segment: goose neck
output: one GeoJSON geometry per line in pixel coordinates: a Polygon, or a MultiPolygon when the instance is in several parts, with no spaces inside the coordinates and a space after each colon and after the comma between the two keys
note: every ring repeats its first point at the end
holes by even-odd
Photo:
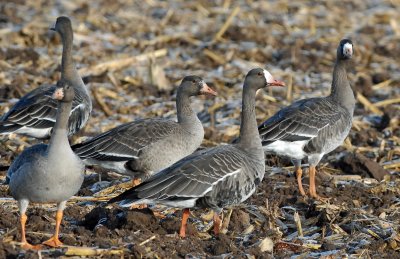
{"type": "Polygon", "coordinates": [[[62,42],[63,46],[61,66],[61,78],[69,83],[80,92],[84,93],[83,94],[83,98],[91,105],[91,101],[89,96],[89,92],[84,83],[77,70],[72,56],[73,40],[73,33],[71,29],[71,31],[67,30],[67,32],[61,34],[62,42]]]}
{"type": "Polygon", "coordinates": [[[354,94],[351,88],[350,84],[348,80],[346,68],[348,61],[344,60],[338,60],[335,65],[333,73],[333,78],[332,83],[331,92],[330,96],[336,101],[340,104],[344,106],[348,111],[352,113],[353,109],[354,111],[355,101],[354,94]]]}
{"type": "Polygon", "coordinates": [[[66,32],[61,34],[63,48],[62,55],[61,67],[63,76],[69,76],[73,75],[76,71],[72,56],[73,40],[73,36],[72,31],[67,30],[66,32]]]}
{"type": "Polygon", "coordinates": [[[178,123],[184,124],[189,122],[190,123],[194,123],[192,122],[198,120],[197,116],[190,106],[190,98],[187,94],[183,92],[178,90],[176,101],[177,113],[178,123]]]}
{"type": "Polygon", "coordinates": [[[68,127],[69,115],[71,110],[72,104],[72,102],[59,102],[57,111],[56,122],[52,130],[52,132],[49,145],[49,154],[54,154],[56,150],[58,150],[62,148],[69,147],[68,134],[68,127]]]}
{"type": "Polygon", "coordinates": [[[261,140],[259,136],[256,118],[255,107],[255,102],[256,90],[249,87],[244,86],[243,92],[242,103],[241,121],[240,130],[240,135],[239,144],[243,147],[254,148],[254,147],[258,148],[262,148],[261,144],[261,140]]]}

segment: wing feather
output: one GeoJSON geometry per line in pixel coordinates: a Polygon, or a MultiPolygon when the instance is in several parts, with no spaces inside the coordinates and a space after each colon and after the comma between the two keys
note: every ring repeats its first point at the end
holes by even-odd
{"type": "Polygon", "coordinates": [[[330,98],[312,98],[310,99],[300,100],[281,110],[272,117],[259,126],[259,132],[264,144],[268,144],[277,140],[286,141],[297,141],[310,140],[318,136],[319,132],[325,128],[334,125],[341,117],[341,107],[332,102],[330,98]]]}
{"type": "Polygon", "coordinates": [[[75,153],[83,159],[93,158],[94,159],[116,161],[122,161],[128,159],[134,159],[138,157],[141,150],[147,146],[153,144],[167,136],[174,134],[178,127],[177,123],[173,121],[162,119],[144,119],[121,125],[97,136],[85,142],[71,146],[75,153]]]}
{"type": "Polygon", "coordinates": [[[124,200],[129,200],[133,202],[139,200],[168,200],[172,201],[177,200],[184,200],[190,198],[201,198],[209,192],[219,183],[227,178],[234,176],[242,171],[244,158],[237,154],[238,149],[233,145],[227,145],[196,152],[154,175],[145,182],[137,186],[110,200],[110,202],[114,202],[124,200]]]}
{"type": "MultiPolygon", "coordinates": [[[[57,112],[58,102],[52,98],[52,96],[57,86],[52,85],[45,85],[35,89],[23,97],[1,118],[0,133],[6,133],[11,132],[23,127],[29,127],[35,129],[44,129],[54,127],[57,112]]],[[[77,91],[75,91],[75,97],[72,103],[72,108],[69,120],[69,135],[72,135],[85,125],[90,115],[91,109],[84,101],[83,95],[77,91]]]]}

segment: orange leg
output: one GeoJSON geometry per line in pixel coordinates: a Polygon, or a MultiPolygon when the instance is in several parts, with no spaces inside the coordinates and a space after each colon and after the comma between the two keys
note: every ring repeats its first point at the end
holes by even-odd
{"type": "Polygon", "coordinates": [[[309,174],[310,188],[309,192],[310,190],[310,196],[314,198],[317,198],[315,197],[316,195],[315,178],[316,171],[315,166],[310,166],[309,169],[309,174]]]}
{"type": "Polygon", "coordinates": [[[216,236],[219,235],[220,228],[221,224],[221,220],[218,213],[216,212],[215,211],[213,216],[214,226],[214,233],[216,236]]]}
{"type": "Polygon", "coordinates": [[[306,196],[306,194],[303,188],[302,183],[302,170],[300,166],[296,166],[295,169],[296,176],[298,185],[299,191],[302,196],[306,196]]]}
{"type": "Polygon", "coordinates": [[[41,248],[41,246],[39,245],[35,246],[28,243],[26,239],[26,235],[25,226],[27,221],[27,217],[26,214],[21,214],[20,218],[21,228],[21,238],[22,248],[27,250],[30,249],[34,249],[36,250],[41,248]]]}
{"type": "Polygon", "coordinates": [[[184,209],[183,212],[181,224],[179,235],[180,237],[184,238],[186,235],[186,231],[187,221],[189,217],[190,213],[190,210],[188,209],[184,209]]]}
{"type": "Polygon", "coordinates": [[[325,199],[321,197],[317,194],[315,182],[316,170],[315,166],[310,166],[309,170],[310,174],[310,196],[318,200],[323,200],[325,199]]]}
{"type": "Polygon", "coordinates": [[[58,210],[56,214],[56,226],[54,235],[48,240],[42,243],[48,246],[54,247],[58,247],[64,244],[59,240],[58,235],[59,237],[59,230],[63,215],[63,211],[62,210],[58,210]]]}

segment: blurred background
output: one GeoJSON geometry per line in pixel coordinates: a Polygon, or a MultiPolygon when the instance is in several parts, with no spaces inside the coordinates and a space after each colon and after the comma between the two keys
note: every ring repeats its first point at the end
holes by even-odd
{"type": "MultiPolygon", "coordinates": [[[[74,35],[73,56],[80,73],[91,92],[94,102],[94,110],[86,128],[72,141],[77,142],[126,122],[141,118],[156,117],[175,118],[175,90],[184,76],[191,74],[202,76],[219,94],[217,98],[193,98],[193,106],[204,124],[206,132],[204,146],[210,146],[229,141],[238,135],[240,121],[241,89],[245,74],[253,67],[267,68],[274,77],[285,82],[287,87],[259,92],[257,99],[257,120],[262,122],[281,108],[298,99],[329,95],[336,49],[341,38],[350,38],[354,45],[354,54],[348,76],[358,101],[352,130],[344,145],[325,157],[321,166],[326,175],[358,175],[377,180],[385,179],[393,186],[392,195],[400,195],[398,176],[400,169],[400,86],[400,0],[286,1],[221,1],[166,1],[146,0],[142,1],[112,0],[89,1],[83,0],[55,1],[35,0],[17,0],[0,2],[0,113],[4,114],[20,97],[41,84],[53,84],[60,78],[61,44],[60,37],[50,30],[59,15],[66,15],[72,19],[74,35]]],[[[27,146],[38,141],[18,136],[11,136],[0,139],[1,166],[4,170],[12,159],[27,146]]],[[[291,163],[285,159],[270,157],[268,165],[282,167],[286,178],[276,180],[272,174],[270,181],[290,181],[294,187],[291,163]]],[[[389,198],[389,205],[399,209],[400,200],[389,198]]],[[[275,206],[283,207],[285,200],[275,206]]],[[[367,189],[363,195],[369,196],[367,189]]]]}
{"type": "MultiPolygon", "coordinates": [[[[349,70],[349,77],[360,101],[355,116],[381,116],[387,109],[391,118],[398,114],[400,69],[400,46],[399,1],[343,1],[339,4],[332,1],[156,1],[100,1],[90,2],[78,1],[7,1],[1,3],[0,30],[1,63],[0,84],[1,109],[5,113],[14,100],[42,83],[54,83],[60,76],[61,41],[57,34],[49,30],[59,15],[69,16],[73,22],[74,38],[74,58],[82,76],[92,91],[96,108],[85,132],[89,134],[103,131],[117,123],[141,117],[161,116],[174,117],[172,94],[182,77],[189,74],[201,75],[221,93],[216,100],[193,100],[205,123],[211,120],[205,115],[210,108],[214,117],[211,126],[216,127],[216,135],[226,141],[237,133],[242,81],[247,71],[258,66],[266,68],[277,78],[284,80],[288,86],[284,89],[276,89],[258,96],[259,119],[264,120],[274,113],[278,108],[298,99],[329,94],[332,70],[338,43],[342,38],[351,38],[354,43],[355,53],[352,66],[349,70]],[[233,129],[228,132],[223,132],[228,127],[233,129]],[[381,102],[391,98],[393,102],[381,102]]],[[[356,124],[360,127],[367,121],[360,118],[356,124]]],[[[373,118],[372,123],[380,123],[379,118],[373,118]]],[[[378,125],[383,128],[389,125],[378,125]]]]}

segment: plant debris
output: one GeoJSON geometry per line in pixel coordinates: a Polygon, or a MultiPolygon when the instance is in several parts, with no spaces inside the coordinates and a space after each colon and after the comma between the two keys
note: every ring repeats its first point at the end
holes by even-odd
{"type": "MultiPolygon", "coordinates": [[[[227,257],[244,258],[397,258],[400,252],[400,87],[400,18],[400,1],[348,0],[338,3],[334,1],[177,1],[84,1],[76,0],[55,2],[26,0],[0,2],[0,111],[3,115],[20,97],[42,84],[54,84],[60,76],[61,43],[59,36],[49,30],[59,15],[71,17],[74,33],[73,56],[82,77],[92,93],[94,109],[87,125],[71,142],[76,143],[124,123],[138,119],[156,117],[175,118],[175,89],[184,75],[193,74],[203,77],[219,94],[216,99],[201,98],[192,100],[192,105],[202,121],[206,132],[203,146],[213,146],[230,141],[238,135],[240,120],[241,88],[246,72],[255,67],[265,67],[277,78],[287,83],[285,88],[259,92],[257,96],[257,121],[262,122],[283,107],[298,99],[328,95],[337,45],[341,38],[349,37],[353,40],[355,52],[348,76],[357,99],[352,130],[343,145],[323,158],[317,172],[317,192],[330,200],[323,202],[306,199],[299,195],[290,160],[268,155],[266,162],[271,167],[255,194],[240,207],[225,211],[221,234],[215,238],[209,211],[194,210],[188,224],[188,238],[180,239],[176,233],[179,228],[181,211],[157,206],[140,210],[124,209],[104,203],[130,186],[130,179],[96,168],[88,168],[81,191],[69,201],[61,229],[61,238],[66,247],[39,251],[24,251],[19,248],[18,208],[5,185],[0,185],[0,258],[16,258],[25,253],[27,258],[39,255],[43,258],[62,256],[173,258],[227,257]]],[[[28,207],[27,240],[35,244],[48,238],[54,230],[54,203],[28,207]]],[[[0,139],[0,180],[4,181],[7,168],[23,149],[41,141],[12,134],[0,139]]],[[[303,184],[308,182],[308,172],[304,172],[303,184]]]]}

